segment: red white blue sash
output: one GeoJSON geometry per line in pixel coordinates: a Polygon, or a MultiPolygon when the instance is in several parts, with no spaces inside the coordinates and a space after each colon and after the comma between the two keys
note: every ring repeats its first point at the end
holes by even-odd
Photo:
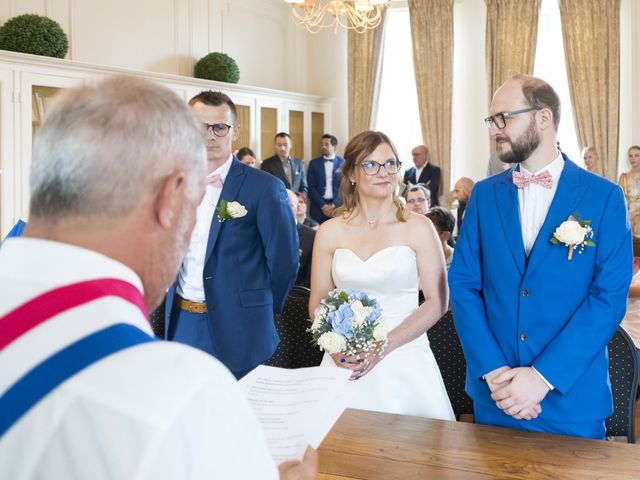
{"type": "MultiPolygon", "coordinates": [[[[116,323],[77,340],[45,359],[28,371],[0,395],[0,437],[6,433],[18,420],[42,399],[65,381],[86,368],[111,354],[136,345],[155,340],[149,334],[128,323],[116,323]]],[[[19,338],[56,315],[103,297],[118,297],[136,305],[148,319],[144,300],[140,292],[134,285],[120,279],[96,279],[64,286],[47,292],[19,306],[4,316],[0,318],[0,352],[19,338]]]]}

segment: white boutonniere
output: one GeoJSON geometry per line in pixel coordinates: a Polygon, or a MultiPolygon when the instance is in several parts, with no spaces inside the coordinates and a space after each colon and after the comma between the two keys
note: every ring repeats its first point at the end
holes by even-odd
{"type": "Polygon", "coordinates": [[[577,249],[578,253],[582,253],[586,245],[587,246],[595,247],[595,243],[591,240],[593,237],[593,230],[590,226],[591,220],[578,220],[572,215],[555,230],[550,240],[554,244],[563,244],[568,247],[568,260],[572,260],[573,252],[577,249]]]}
{"type": "Polygon", "coordinates": [[[240,218],[246,215],[247,211],[245,207],[239,203],[235,201],[229,202],[223,199],[220,203],[216,210],[218,214],[219,220],[221,222],[233,219],[240,218]]]}

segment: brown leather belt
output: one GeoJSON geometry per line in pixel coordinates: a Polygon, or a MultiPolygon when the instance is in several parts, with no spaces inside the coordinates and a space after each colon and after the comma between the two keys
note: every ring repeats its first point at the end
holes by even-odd
{"type": "Polygon", "coordinates": [[[183,298],[176,294],[175,299],[179,308],[183,310],[187,311],[191,313],[207,313],[207,307],[206,302],[196,302],[187,300],[183,298]]]}

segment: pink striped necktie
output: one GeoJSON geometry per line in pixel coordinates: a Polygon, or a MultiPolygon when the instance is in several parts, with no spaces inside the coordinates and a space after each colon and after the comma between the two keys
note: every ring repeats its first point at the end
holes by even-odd
{"type": "Polygon", "coordinates": [[[221,175],[216,173],[217,174],[213,174],[206,177],[206,184],[221,189],[223,186],[223,181],[221,175]]]}
{"type": "Polygon", "coordinates": [[[518,188],[522,188],[532,183],[540,184],[542,187],[550,189],[552,185],[552,177],[550,173],[546,170],[537,174],[530,175],[525,173],[515,171],[512,174],[513,182],[518,188]]]}

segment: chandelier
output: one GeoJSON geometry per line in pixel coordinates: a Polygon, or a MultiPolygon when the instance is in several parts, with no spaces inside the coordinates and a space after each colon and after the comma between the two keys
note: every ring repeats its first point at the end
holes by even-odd
{"type": "Polygon", "coordinates": [[[336,32],[340,26],[362,33],[366,30],[375,28],[381,23],[382,15],[382,6],[390,0],[284,0],[291,5],[291,14],[295,21],[306,28],[310,33],[316,33],[324,28],[333,27],[336,32]]]}

